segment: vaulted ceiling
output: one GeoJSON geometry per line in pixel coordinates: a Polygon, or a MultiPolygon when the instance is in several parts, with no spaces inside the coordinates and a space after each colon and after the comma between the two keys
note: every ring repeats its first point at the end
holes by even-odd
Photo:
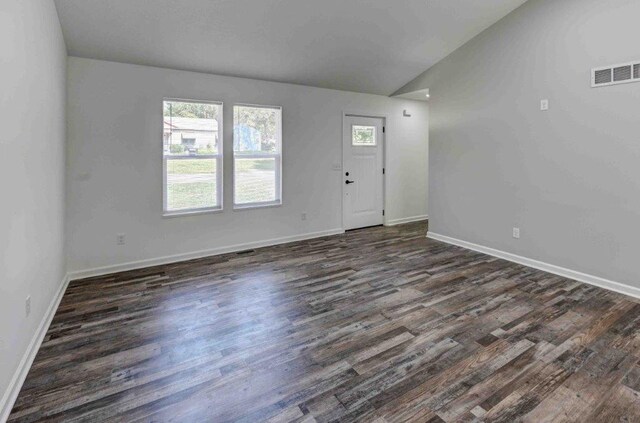
{"type": "Polygon", "coordinates": [[[69,53],[74,56],[219,74],[386,95],[390,94],[526,1],[520,0],[55,0],[69,53]]]}

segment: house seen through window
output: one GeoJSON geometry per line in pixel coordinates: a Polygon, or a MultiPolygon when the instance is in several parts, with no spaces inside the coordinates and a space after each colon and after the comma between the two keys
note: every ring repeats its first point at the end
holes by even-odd
{"type": "Polygon", "coordinates": [[[222,103],[208,103],[174,100],[168,100],[164,102],[163,125],[164,191],[164,213],[169,214],[206,210],[222,209],[222,103]]]}

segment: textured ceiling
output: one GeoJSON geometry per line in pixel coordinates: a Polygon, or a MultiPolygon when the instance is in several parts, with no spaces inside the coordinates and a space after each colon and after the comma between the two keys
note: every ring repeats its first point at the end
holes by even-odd
{"type": "Polygon", "coordinates": [[[440,60],[524,2],[525,0],[176,0],[55,0],[70,55],[98,59],[284,82],[353,91],[388,95],[440,60]]]}

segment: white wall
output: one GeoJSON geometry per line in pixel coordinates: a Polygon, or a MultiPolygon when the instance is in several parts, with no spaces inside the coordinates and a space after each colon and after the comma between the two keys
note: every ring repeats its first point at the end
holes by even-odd
{"type": "Polygon", "coordinates": [[[332,163],[341,162],[342,111],[387,115],[387,191],[386,208],[388,221],[427,215],[428,110],[425,103],[324,89],[76,58],[70,58],[68,76],[68,179],[69,183],[68,228],[69,268],[74,272],[272,239],[339,230],[342,226],[341,192],[343,180],[341,171],[332,170],[332,163]],[[227,158],[224,170],[224,213],[168,218],[162,218],[162,97],[224,101],[224,152],[227,158]],[[232,106],[234,102],[283,106],[283,207],[236,211],[232,210],[232,178],[230,161],[232,150],[232,106]],[[116,233],[127,234],[127,245],[116,246],[116,233]],[[408,119],[401,115],[405,108],[413,115],[408,119]],[[300,214],[307,212],[307,221],[301,221],[300,214]]]}
{"type": "Polygon", "coordinates": [[[530,0],[524,5],[401,90],[430,89],[430,231],[630,285],[640,287],[638,256],[640,205],[640,83],[593,89],[590,85],[590,68],[640,59],[637,41],[640,37],[640,2],[636,0],[530,0]],[[550,99],[550,111],[540,112],[540,99],[550,99]],[[512,239],[512,226],[521,227],[521,240],[512,239]]]}
{"type": "Polygon", "coordinates": [[[0,4],[0,120],[0,190],[1,194],[0,220],[0,422],[7,411],[10,385],[24,355],[64,278],[65,272],[64,253],[65,148],[65,112],[66,52],[56,11],[53,2],[48,0],[3,0],[0,4]],[[25,299],[29,294],[32,299],[32,311],[28,318],[25,312],[25,299]]]}

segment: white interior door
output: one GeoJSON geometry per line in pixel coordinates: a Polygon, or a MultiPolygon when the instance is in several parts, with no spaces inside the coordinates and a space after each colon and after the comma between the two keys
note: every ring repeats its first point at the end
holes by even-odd
{"type": "Polygon", "coordinates": [[[383,224],[383,185],[384,181],[383,168],[383,155],[384,147],[383,120],[379,118],[345,116],[344,123],[343,148],[343,215],[344,225],[346,230],[383,224]]]}

